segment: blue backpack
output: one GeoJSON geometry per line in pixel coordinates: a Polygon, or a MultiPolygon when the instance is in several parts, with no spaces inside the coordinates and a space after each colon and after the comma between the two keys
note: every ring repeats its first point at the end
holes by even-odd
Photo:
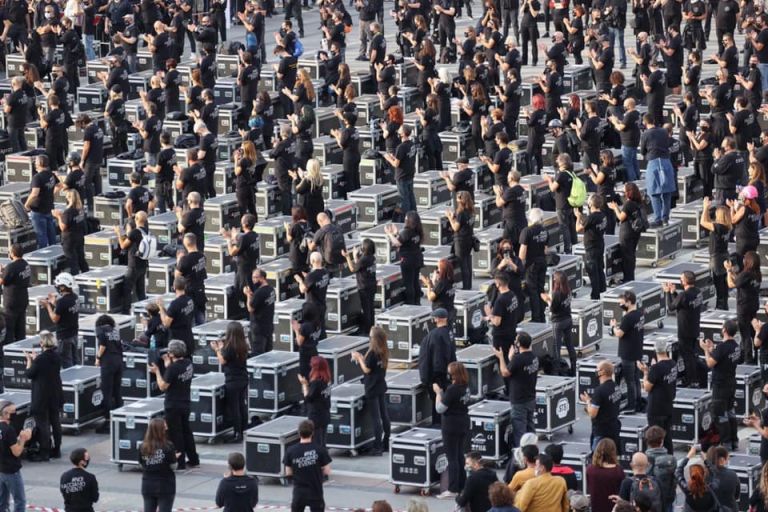
{"type": "Polygon", "coordinates": [[[295,42],[294,53],[293,51],[293,56],[298,59],[302,56],[304,52],[304,48],[302,42],[297,38],[295,42]]]}

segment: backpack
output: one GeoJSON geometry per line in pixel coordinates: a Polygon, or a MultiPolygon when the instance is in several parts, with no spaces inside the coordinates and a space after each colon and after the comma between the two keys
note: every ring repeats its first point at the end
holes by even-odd
{"type": "Polygon", "coordinates": [[[296,37],[294,49],[293,56],[298,59],[299,58],[303,55],[304,51],[304,47],[302,42],[297,38],[296,37]]]}
{"type": "Polygon", "coordinates": [[[649,456],[651,464],[647,472],[648,476],[653,476],[658,484],[661,495],[661,500],[663,504],[674,503],[676,496],[675,478],[674,474],[677,466],[677,462],[674,456],[667,453],[656,456],[649,456]]]}
{"type": "MultiPolygon", "coordinates": [[[[635,498],[638,494],[642,493],[649,497],[653,505],[653,510],[663,510],[662,505],[662,497],[660,485],[657,478],[649,476],[644,476],[640,478],[633,478],[630,490],[630,503],[634,503],[635,498]]],[[[674,478],[670,477],[672,480],[674,483],[674,478]]]]}
{"type": "Polygon", "coordinates": [[[568,170],[568,174],[572,177],[572,184],[570,193],[568,197],[568,202],[572,207],[581,208],[587,200],[587,192],[585,183],[572,172],[568,170]]]}
{"type": "Polygon", "coordinates": [[[21,201],[14,199],[9,199],[0,203],[0,223],[1,223],[10,228],[15,228],[24,226],[30,223],[29,217],[21,201]]]}
{"type": "Polygon", "coordinates": [[[642,206],[638,210],[635,218],[631,220],[631,227],[635,233],[639,234],[645,232],[649,226],[649,222],[646,214],[642,206]]]}
{"type": "Polygon", "coordinates": [[[345,259],[341,254],[341,251],[346,249],[346,246],[342,229],[335,225],[330,225],[328,230],[323,239],[323,258],[327,264],[336,265],[344,263],[345,259]]]}
{"type": "Polygon", "coordinates": [[[149,231],[145,232],[139,228],[137,228],[142,234],[142,238],[136,251],[136,256],[142,260],[148,260],[157,254],[157,239],[154,234],[150,233],[149,231]]]}

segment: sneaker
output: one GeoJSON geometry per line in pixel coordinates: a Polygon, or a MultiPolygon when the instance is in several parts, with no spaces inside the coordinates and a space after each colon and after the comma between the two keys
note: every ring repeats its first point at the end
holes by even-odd
{"type": "Polygon", "coordinates": [[[663,225],[663,222],[661,221],[656,221],[649,223],[649,228],[655,228],[659,227],[663,225]]]}
{"type": "Polygon", "coordinates": [[[192,52],[190,55],[190,59],[194,61],[195,60],[197,60],[197,56],[195,52],[192,52]]]}
{"type": "Polygon", "coordinates": [[[368,57],[367,57],[363,55],[359,55],[356,59],[358,61],[367,61],[369,60],[368,57]]]}
{"type": "Polygon", "coordinates": [[[454,493],[448,490],[446,490],[437,496],[436,498],[442,500],[452,499],[456,497],[458,493],[454,493]]]}

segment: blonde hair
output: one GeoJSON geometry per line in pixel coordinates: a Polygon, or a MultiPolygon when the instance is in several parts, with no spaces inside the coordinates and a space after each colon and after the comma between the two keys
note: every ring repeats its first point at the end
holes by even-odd
{"type": "Polygon", "coordinates": [[[726,206],[717,206],[715,213],[715,223],[720,224],[726,226],[728,230],[732,230],[731,210],[726,206]]]}
{"type": "Polygon", "coordinates": [[[305,87],[307,94],[308,99],[313,102],[315,101],[315,93],[314,86],[311,79],[309,72],[306,68],[299,68],[297,76],[297,82],[299,82],[305,87]]]}
{"type": "Polygon", "coordinates": [[[39,333],[40,342],[41,346],[45,349],[53,348],[57,347],[57,340],[53,333],[47,330],[44,330],[39,333]]]}
{"type": "Polygon", "coordinates": [[[323,176],[321,172],[321,168],[319,160],[313,158],[308,161],[306,167],[307,174],[306,179],[310,182],[311,186],[311,190],[313,191],[317,188],[322,188],[323,184],[323,176]]]}
{"type": "Polygon", "coordinates": [[[65,197],[67,201],[67,206],[72,207],[78,210],[82,210],[83,208],[82,199],[81,201],[80,195],[78,191],[74,189],[67,189],[65,193],[65,197]]]}
{"type": "Polygon", "coordinates": [[[252,141],[248,140],[243,141],[241,146],[243,151],[243,156],[251,161],[252,164],[255,164],[258,157],[256,148],[252,141]]]}

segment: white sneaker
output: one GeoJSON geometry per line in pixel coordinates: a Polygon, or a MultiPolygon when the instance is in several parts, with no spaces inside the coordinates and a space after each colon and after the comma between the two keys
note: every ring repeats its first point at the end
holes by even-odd
{"type": "Polygon", "coordinates": [[[457,494],[447,490],[437,496],[436,498],[442,500],[452,499],[456,497],[458,495],[457,494]]]}
{"type": "Polygon", "coordinates": [[[192,52],[190,55],[190,59],[194,61],[198,60],[197,59],[197,56],[195,52],[192,52]]]}

